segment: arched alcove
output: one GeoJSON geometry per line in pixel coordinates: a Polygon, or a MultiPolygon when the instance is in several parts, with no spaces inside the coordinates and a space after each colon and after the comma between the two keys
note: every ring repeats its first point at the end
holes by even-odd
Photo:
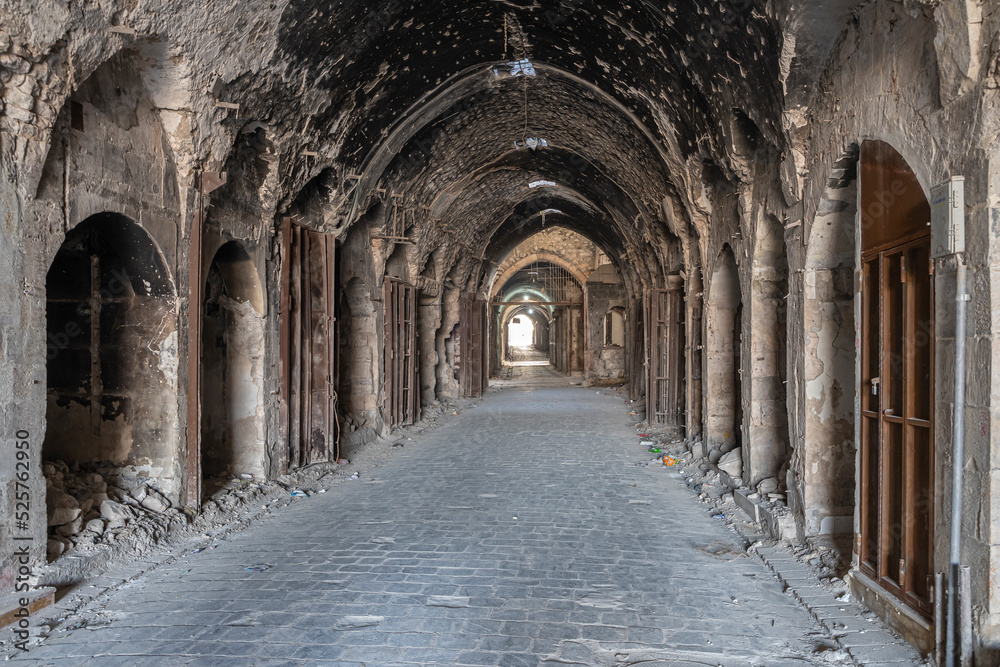
{"type": "Polygon", "coordinates": [[[42,452],[44,460],[107,461],[124,475],[145,478],[165,492],[176,492],[177,436],[177,327],[174,288],[165,262],[153,239],[138,225],[120,214],[103,213],[87,218],[69,232],[50,265],[46,279],[47,382],[46,435],[42,452]]]}
{"type": "Polygon", "coordinates": [[[265,475],[264,357],[265,345],[264,296],[255,265],[239,241],[230,241],[219,248],[208,270],[204,293],[202,336],[202,428],[201,449],[202,477],[206,484],[206,496],[212,492],[208,485],[212,478],[222,484],[231,476],[246,473],[261,477],[265,475]]]}
{"type": "Polygon", "coordinates": [[[622,307],[614,307],[607,311],[604,318],[604,330],[603,343],[605,347],[624,347],[625,341],[625,309],[622,307]]]}

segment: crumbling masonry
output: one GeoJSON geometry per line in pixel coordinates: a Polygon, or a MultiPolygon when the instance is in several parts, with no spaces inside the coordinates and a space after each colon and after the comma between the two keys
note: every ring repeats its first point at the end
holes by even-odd
{"type": "Polygon", "coordinates": [[[4,447],[0,451],[0,592],[14,588],[14,536],[30,536],[36,565],[128,520],[127,506],[197,513],[213,479],[275,477],[387,434],[441,399],[479,395],[508,362],[507,329],[514,318],[531,320],[533,344],[558,370],[595,385],[620,385],[654,424],[676,429],[696,454],[719,466],[735,486],[762,493],[787,509],[785,538],[845,543],[855,593],[924,652],[934,645],[933,574],[948,571],[951,498],[956,256],[931,254],[931,187],[964,176],[968,301],[962,559],[972,570],[974,644],[980,660],[994,660],[1000,623],[1000,397],[1000,318],[1000,35],[1000,9],[983,0],[707,0],[618,3],[563,0],[420,3],[298,0],[188,3],[135,0],[118,6],[50,0],[7,0],[0,8],[0,404],[4,447]],[[10,520],[23,487],[34,498],[27,526],[10,520]],[[147,490],[127,502],[114,490],[138,484],[147,490]]]}

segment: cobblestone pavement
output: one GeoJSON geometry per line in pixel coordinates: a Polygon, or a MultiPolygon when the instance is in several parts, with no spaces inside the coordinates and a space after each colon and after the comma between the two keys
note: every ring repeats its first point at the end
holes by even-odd
{"type": "Polygon", "coordinates": [[[104,622],[57,634],[14,661],[61,665],[413,665],[684,665],[768,666],[828,664],[829,635],[784,588],[759,559],[746,556],[735,535],[664,468],[635,466],[642,459],[620,399],[584,387],[493,390],[481,404],[407,445],[376,473],[301,500],[209,549],[185,555],[111,594],[102,611],[104,622]]]}

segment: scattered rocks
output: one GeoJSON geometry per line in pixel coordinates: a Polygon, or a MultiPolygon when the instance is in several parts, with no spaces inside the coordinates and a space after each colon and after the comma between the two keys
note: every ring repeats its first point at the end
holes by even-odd
{"type": "Polygon", "coordinates": [[[126,505],[110,500],[105,500],[100,507],[100,512],[102,517],[110,522],[119,520],[126,521],[134,517],[134,515],[126,505]]]}
{"type": "Polygon", "coordinates": [[[718,468],[732,477],[740,477],[742,474],[742,447],[737,447],[732,450],[721,457],[718,462],[718,468]]]}
{"type": "Polygon", "coordinates": [[[47,554],[51,559],[64,553],[66,546],[62,541],[51,538],[47,542],[47,554]]]}
{"type": "Polygon", "coordinates": [[[64,508],[57,508],[49,515],[48,522],[48,527],[59,527],[71,523],[80,516],[81,512],[80,508],[64,508]]]}
{"type": "Polygon", "coordinates": [[[151,511],[159,513],[162,513],[168,509],[169,505],[159,498],[148,496],[141,504],[142,507],[151,511]]]}
{"type": "MultiPolygon", "coordinates": [[[[47,553],[50,560],[74,548],[114,542],[118,533],[142,517],[158,515],[169,510],[171,505],[168,499],[156,489],[146,484],[141,476],[133,477],[108,461],[93,461],[88,463],[57,461],[44,462],[42,469],[45,479],[49,534],[47,553]]],[[[147,539],[155,539],[158,531],[154,528],[146,531],[147,539]]]]}
{"type": "Polygon", "coordinates": [[[153,512],[162,513],[169,509],[171,505],[168,499],[158,492],[152,489],[147,489],[145,498],[139,503],[142,507],[153,512]]]}
{"type": "Polygon", "coordinates": [[[68,523],[58,526],[56,529],[57,534],[65,537],[69,537],[75,535],[81,531],[83,523],[83,519],[79,515],[79,510],[76,510],[78,515],[75,519],[68,523]]]}
{"type": "Polygon", "coordinates": [[[772,477],[762,480],[758,485],[757,490],[762,495],[768,495],[776,492],[778,488],[778,482],[777,478],[772,477]]]}

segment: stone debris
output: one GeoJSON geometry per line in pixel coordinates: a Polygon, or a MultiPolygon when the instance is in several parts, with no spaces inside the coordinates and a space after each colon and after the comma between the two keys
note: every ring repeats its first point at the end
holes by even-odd
{"type": "Polygon", "coordinates": [[[432,606],[450,608],[465,608],[470,606],[470,598],[466,596],[456,596],[432,595],[427,598],[426,606],[432,606]]]}
{"type": "Polygon", "coordinates": [[[334,629],[339,630],[346,630],[377,626],[386,619],[382,616],[367,615],[363,616],[358,616],[346,616],[339,619],[334,623],[334,629]]]}
{"type": "Polygon", "coordinates": [[[112,542],[127,525],[142,515],[144,509],[159,513],[167,511],[171,505],[164,495],[140,481],[129,479],[108,462],[72,463],[57,460],[44,463],[43,470],[46,482],[46,499],[49,533],[47,552],[50,560],[74,549],[112,542]],[[128,490],[121,488],[118,484],[128,485],[128,490]]]}
{"type": "Polygon", "coordinates": [[[81,508],[76,508],[61,507],[53,510],[48,519],[48,525],[51,527],[59,527],[68,524],[78,518],[81,513],[81,508]]]}
{"type": "Polygon", "coordinates": [[[758,492],[763,495],[769,495],[776,492],[779,486],[777,478],[772,477],[762,480],[757,486],[758,492]]]}
{"type": "Polygon", "coordinates": [[[717,464],[719,469],[727,473],[730,477],[737,478],[742,475],[742,447],[737,447],[723,455],[719,459],[717,464]]]}

